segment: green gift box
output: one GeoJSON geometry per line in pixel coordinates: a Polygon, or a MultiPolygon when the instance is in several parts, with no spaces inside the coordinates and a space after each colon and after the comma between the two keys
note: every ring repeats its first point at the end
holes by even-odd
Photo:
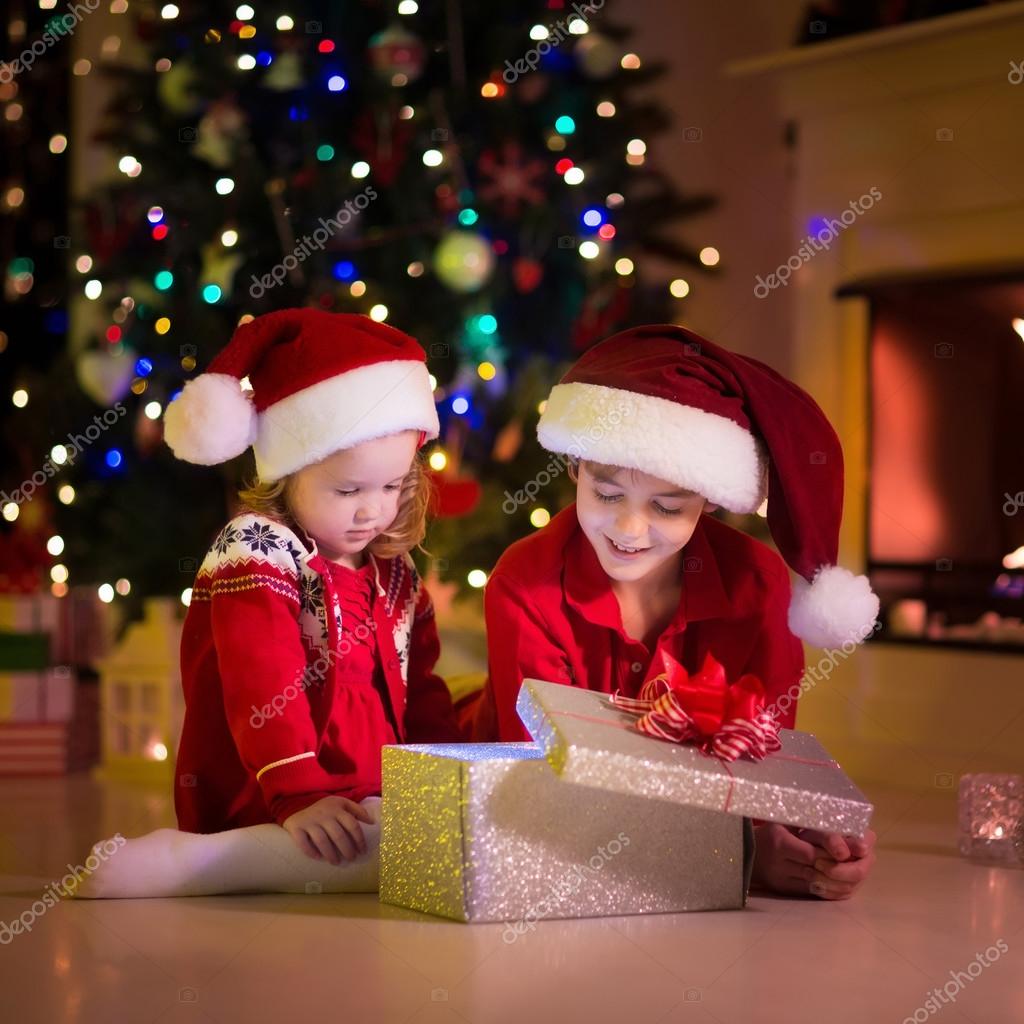
{"type": "Polygon", "coordinates": [[[7,672],[40,671],[50,666],[50,636],[45,633],[27,633],[0,631],[0,671],[7,672]]]}

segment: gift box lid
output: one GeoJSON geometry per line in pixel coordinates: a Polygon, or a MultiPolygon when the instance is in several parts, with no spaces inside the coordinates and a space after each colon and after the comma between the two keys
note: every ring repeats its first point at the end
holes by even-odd
{"type": "Polygon", "coordinates": [[[673,743],[641,734],[635,727],[636,716],[614,707],[606,694],[527,678],[521,687],[516,709],[529,732],[544,751],[553,768],[565,781],[743,816],[851,835],[862,835],[870,821],[873,807],[812,734],[786,729],[779,730],[781,749],[760,761],[742,758],[728,763],[691,745],[673,743]]]}

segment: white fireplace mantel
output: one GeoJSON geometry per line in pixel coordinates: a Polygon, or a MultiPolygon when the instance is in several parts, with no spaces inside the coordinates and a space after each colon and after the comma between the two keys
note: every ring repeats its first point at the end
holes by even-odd
{"type": "MultiPolygon", "coordinates": [[[[891,52],[907,51],[919,47],[942,47],[957,38],[971,38],[970,52],[966,55],[959,44],[952,45],[946,53],[953,58],[953,66],[936,68],[944,80],[955,82],[963,76],[987,77],[994,70],[987,62],[987,48],[995,44],[1006,56],[1007,72],[1010,60],[1019,61],[1022,55],[1013,52],[1015,39],[1020,42],[1021,21],[1024,16],[1024,2],[1019,2],[1001,3],[955,14],[912,22],[899,26],[867,32],[732,62],[725,68],[727,76],[739,78],[778,72],[793,72],[837,65],[843,61],[870,61],[876,56],[887,61],[891,52]]],[[[910,88],[922,80],[912,77],[907,79],[910,88]]],[[[930,82],[923,81],[924,88],[931,88],[930,82]]]]}

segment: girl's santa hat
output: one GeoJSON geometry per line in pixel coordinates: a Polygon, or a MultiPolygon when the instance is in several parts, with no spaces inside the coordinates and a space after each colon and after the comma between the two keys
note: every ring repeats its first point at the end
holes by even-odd
{"type": "Polygon", "coordinates": [[[178,458],[204,466],[235,458],[252,445],[260,482],[272,483],[339,450],[405,430],[420,431],[420,444],[439,435],[439,424],[423,350],[414,339],[392,327],[357,314],[337,314],[309,308],[296,308],[267,313],[239,326],[224,349],[211,362],[207,372],[186,383],[180,395],[168,405],[164,419],[164,438],[178,458]],[[248,378],[252,390],[243,390],[242,379],[248,378]]]}
{"type": "Polygon", "coordinates": [[[635,469],[694,491],[733,513],[755,513],[767,495],[767,519],[773,539],[787,563],[799,575],[789,613],[790,631],[820,648],[863,640],[878,615],[879,602],[866,579],[836,565],[843,496],[843,458],[839,439],[821,409],[807,393],[763,363],[726,350],[676,325],[652,325],[625,330],[588,350],[552,390],[537,428],[540,442],[547,450],[601,463],[635,469]]]}

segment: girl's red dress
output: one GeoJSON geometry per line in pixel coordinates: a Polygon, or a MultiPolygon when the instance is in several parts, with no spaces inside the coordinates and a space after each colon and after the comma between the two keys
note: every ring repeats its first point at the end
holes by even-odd
{"type": "Polygon", "coordinates": [[[196,578],[181,640],[181,668],[186,707],[176,764],[175,805],[180,829],[207,832],[283,820],[329,794],[357,800],[381,792],[380,747],[395,742],[458,742],[461,738],[446,683],[432,671],[440,653],[431,600],[408,557],[372,558],[358,571],[326,561],[306,533],[273,518],[246,512],[226,524],[206,556],[196,578]]]}

